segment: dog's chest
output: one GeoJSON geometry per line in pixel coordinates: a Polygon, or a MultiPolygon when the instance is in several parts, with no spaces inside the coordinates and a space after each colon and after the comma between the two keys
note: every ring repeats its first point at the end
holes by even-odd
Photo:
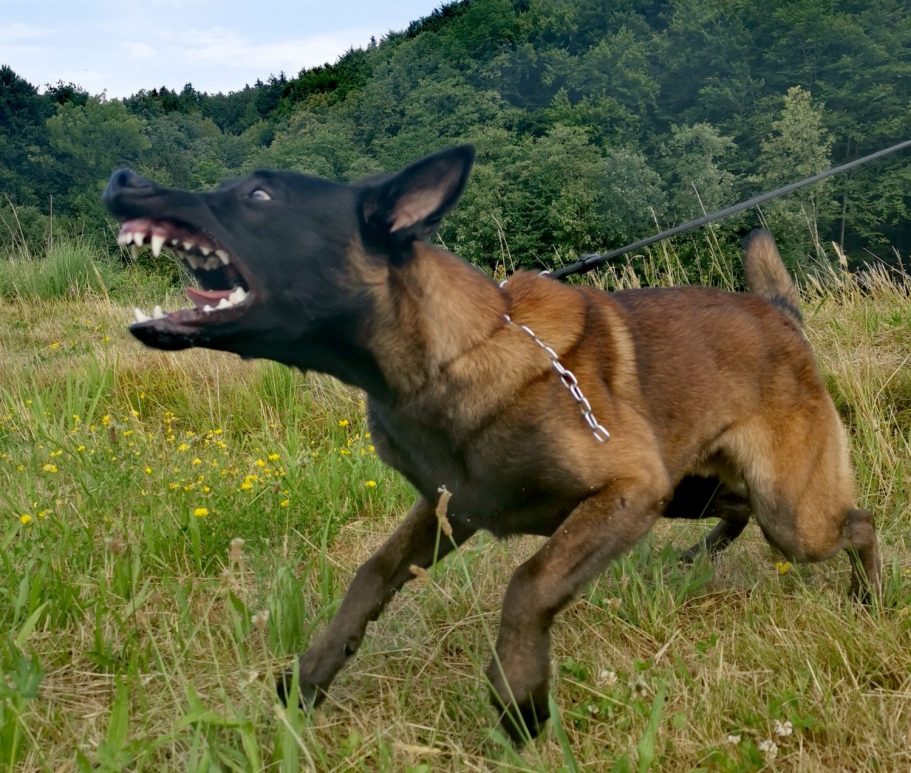
{"type": "Polygon", "coordinates": [[[550,534],[585,492],[577,481],[543,451],[538,429],[533,426],[517,426],[500,442],[484,436],[462,441],[456,440],[453,434],[417,417],[372,406],[367,415],[379,457],[406,477],[425,499],[435,501],[444,486],[452,495],[449,505],[450,517],[500,535],[516,533],[550,534]]]}

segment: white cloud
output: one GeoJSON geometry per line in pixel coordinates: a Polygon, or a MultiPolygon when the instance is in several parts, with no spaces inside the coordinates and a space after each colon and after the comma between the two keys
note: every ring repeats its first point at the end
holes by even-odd
{"type": "Polygon", "coordinates": [[[23,41],[37,41],[45,39],[54,35],[56,31],[51,29],[34,25],[18,22],[0,24],[0,44],[5,44],[20,43],[23,41]]]}

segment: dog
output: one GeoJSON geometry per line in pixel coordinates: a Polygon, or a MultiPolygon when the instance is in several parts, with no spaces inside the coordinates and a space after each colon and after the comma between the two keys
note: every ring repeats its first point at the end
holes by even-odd
{"type": "MultiPolygon", "coordinates": [[[[388,601],[419,567],[427,567],[483,529],[496,535],[533,534],[548,537],[541,549],[515,570],[506,588],[495,655],[486,675],[502,726],[517,741],[538,733],[548,716],[550,631],[556,615],[615,557],[629,550],[661,518],[720,518],[719,523],[684,556],[721,550],[742,532],[751,514],[770,543],[791,560],[816,562],[846,549],[853,558],[855,594],[879,594],[880,562],[873,516],[856,506],[848,440],[802,331],[798,295],[768,231],[755,232],[745,246],[746,294],[696,287],[640,289],[606,293],[524,271],[500,287],[480,270],[427,241],[462,194],[474,160],[474,148],[465,144],[425,157],[394,174],[347,185],[289,172],[259,171],[203,194],[166,189],[126,169],[114,172],[102,197],[111,213],[121,221],[120,245],[150,246],[156,256],[169,244],[201,285],[186,291],[194,307],[173,312],[139,312],[129,331],[144,344],[165,350],[205,347],[329,374],[366,392],[368,423],[378,455],[414,485],[418,499],[400,526],[357,572],[335,616],[298,663],[300,701],[318,703],[388,601]]],[[[287,701],[292,684],[291,669],[277,680],[279,693],[287,701]]]]}

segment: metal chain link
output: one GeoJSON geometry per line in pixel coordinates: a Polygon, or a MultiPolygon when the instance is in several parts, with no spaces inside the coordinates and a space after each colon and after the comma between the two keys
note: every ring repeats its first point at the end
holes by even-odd
{"type": "Polygon", "coordinates": [[[508,324],[519,329],[529,336],[550,358],[552,368],[557,374],[561,382],[573,398],[579,403],[582,415],[597,441],[603,444],[610,438],[610,434],[606,428],[598,422],[594,414],[590,403],[583,393],[576,377],[571,371],[562,365],[556,352],[539,338],[527,325],[520,325],[515,323],[507,313],[502,316],[508,324]]]}

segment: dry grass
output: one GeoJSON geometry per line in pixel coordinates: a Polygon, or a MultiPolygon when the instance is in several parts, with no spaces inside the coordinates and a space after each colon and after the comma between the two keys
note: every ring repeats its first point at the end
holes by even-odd
{"type": "Polygon", "coordinates": [[[852,433],[863,503],[878,515],[886,561],[886,603],[871,612],[847,602],[848,566],[844,557],[820,566],[790,568],[771,552],[753,526],[713,565],[678,566],[668,546],[689,544],[708,526],[665,524],[559,617],[554,636],[554,700],[561,713],[545,735],[517,753],[495,733],[482,674],[495,636],[499,602],[511,569],[534,551],[541,540],[478,538],[397,597],[336,683],[327,704],[309,716],[276,707],[271,678],[330,616],[355,568],[392,529],[408,504],[409,492],[370,452],[359,396],[331,382],[211,353],[158,354],[130,342],[121,326],[128,313],[108,300],[0,302],[0,541],[0,618],[8,633],[0,642],[0,765],[15,770],[129,769],[134,770],[635,770],[654,752],[653,770],[901,770],[911,766],[911,324],[909,288],[874,274],[863,287],[844,278],[806,290],[807,330],[852,433]],[[759,746],[769,740],[778,745],[775,760],[759,746]],[[776,735],[776,723],[791,722],[791,735],[776,735]]]}

